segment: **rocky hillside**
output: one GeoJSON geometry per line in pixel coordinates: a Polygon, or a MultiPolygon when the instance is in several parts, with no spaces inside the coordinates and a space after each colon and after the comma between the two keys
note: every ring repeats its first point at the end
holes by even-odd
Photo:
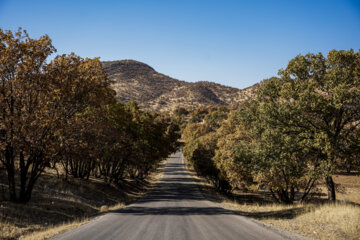
{"type": "Polygon", "coordinates": [[[179,107],[190,108],[195,108],[200,106],[217,105],[231,105],[239,103],[253,96],[254,92],[254,88],[249,88],[242,90],[210,82],[201,82],[191,83],[178,80],[157,72],[151,67],[143,63],[132,60],[122,60],[120,61],[112,61],[102,62],[104,68],[113,82],[112,86],[116,90],[117,98],[121,101],[128,101],[133,100],[137,101],[142,108],[154,111],[172,111],[179,107]]]}

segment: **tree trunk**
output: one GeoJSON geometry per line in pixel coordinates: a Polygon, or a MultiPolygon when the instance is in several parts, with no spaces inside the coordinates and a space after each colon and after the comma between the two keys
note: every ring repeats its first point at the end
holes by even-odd
{"type": "Polygon", "coordinates": [[[347,173],[350,174],[351,172],[351,163],[348,161],[347,161],[345,166],[346,168],[347,173]]]}
{"type": "Polygon", "coordinates": [[[66,160],[65,165],[65,180],[69,179],[68,178],[69,168],[68,170],[69,161],[67,157],[65,157],[65,162],[66,160]]]}
{"type": "MultiPolygon", "coordinates": [[[[24,197],[26,189],[27,177],[28,172],[27,163],[25,166],[25,161],[23,152],[20,152],[20,158],[19,156],[20,164],[20,190],[19,201],[21,202],[24,197]]],[[[29,158],[28,161],[30,161],[29,158]]]]}
{"type": "Polygon", "coordinates": [[[26,190],[25,188],[23,192],[22,190],[18,201],[20,203],[26,203],[30,201],[33,188],[34,188],[35,183],[37,179],[38,178],[34,175],[32,175],[27,185],[26,190]]]}
{"type": "Polygon", "coordinates": [[[347,173],[350,174],[351,170],[353,163],[352,165],[353,159],[350,157],[348,157],[345,161],[345,162],[344,166],[347,173]]]}
{"type": "Polygon", "coordinates": [[[8,184],[10,201],[15,202],[16,202],[17,198],[16,194],[15,177],[15,170],[14,161],[13,148],[9,146],[7,146],[5,151],[5,155],[6,167],[8,178],[8,184]]]}
{"type": "Polygon", "coordinates": [[[286,191],[288,190],[282,189],[277,191],[278,197],[282,203],[288,204],[292,204],[293,202],[293,196],[294,198],[295,192],[291,192],[294,191],[292,188],[290,192],[286,191]],[[293,193],[294,195],[292,195],[293,193]]]}
{"type": "Polygon", "coordinates": [[[7,167],[8,181],[9,193],[10,201],[15,202],[16,202],[17,198],[16,194],[15,179],[15,174],[14,167],[12,166],[7,167]]]}
{"type": "Polygon", "coordinates": [[[334,184],[332,176],[327,176],[325,180],[326,180],[326,184],[328,192],[328,200],[333,202],[336,201],[335,184],[334,184]]]}

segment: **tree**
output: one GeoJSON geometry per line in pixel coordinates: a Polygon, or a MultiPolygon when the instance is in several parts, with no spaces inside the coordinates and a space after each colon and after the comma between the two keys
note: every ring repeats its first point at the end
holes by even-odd
{"type": "Polygon", "coordinates": [[[252,166],[252,155],[250,150],[252,139],[246,130],[247,129],[246,124],[250,122],[251,116],[244,116],[245,111],[233,111],[230,112],[227,120],[223,122],[217,132],[218,137],[217,146],[213,160],[216,166],[233,188],[243,188],[244,184],[253,184],[253,179],[251,174],[252,166]],[[242,120],[246,119],[246,121],[242,120]]]}
{"type": "Polygon", "coordinates": [[[190,116],[189,123],[197,123],[201,122],[208,113],[209,113],[210,109],[207,107],[200,107],[191,112],[190,116]]]}
{"type": "Polygon", "coordinates": [[[290,61],[286,69],[279,71],[280,79],[273,79],[263,84],[259,93],[259,99],[267,117],[262,120],[282,128],[283,134],[290,136],[296,135],[302,149],[312,155],[313,164],[319,168],[324,176],[328,191],[328,198],[332,201],[336,200],[335,188],[332,176],[336,168],[336,160],[344,161],[350,157],[350,150],[359,149],[360,99],[360,52],[354,53],[354,50],[344,51],[331,50],[325,59],[322,54],[308,54],[304,56],[300,55],[290,61]]]}
{"type": "MultiPolygon", "coordinates": [[[[228,192],[231,188],[225,176],[218,169],[213,160],[217,146],[217,142],[220,136],[216,132],[222,121],[226,120],[228,110],[225,108],[214,108],[207,114],[203,116],[204,120],[203,123],[192,123],[188,124],[183,133],[183,137],[185,144],[183,152],[186,159],[194,168],[197,174],[206,178],[220,191],[224,192],[228,192]]],[[[201,122],[201,119],[196,120],[201,122]]]]}
{"type": "Polygon", "coordinates": [[[296,135],[288,135],[283,130],[287,130],[279,126],[274,120],[280,119],[282,115],[276,115],[278,118],[270,119],[267,110],[272,109],[272,113],[279,107],[275,104],[272,108],[266,107],[262,102],[254,101],[250,101],[241,105],[239,109],[231,113],[227,121],[224,122],[217,132],[220,136],[217,145],[216,154],[214,158],[216,165],[233,187],[242,188],[247,185],[256,185],[260,188],[266,187],[272,194],[275,200],[285,203],[290,203],[298,199],[305,200],[313,188],[317,179],[316,170],[311,163],[309,156],[302,148],[296,135]]]}
{"type": "Polygon", "coordinates": [[[204,121],[211,129],[216,130],[218,129],[223,121],[227,119],[229,112],[229,110],[225,107],[218,107],[209,112],[204,118],[204,121]]]}
{"type": "Polygon", "coordinates": [[[32,39],[25,31],[20,30],[14,34],[10,31],[0,30],[0,104],[1,108],[0,125],[1,132],[0,155],[0,160],[5,167],[7,172],[10,198],[12,201],[24,203],[30,200],[33,187],[36,181],[54,156],[58,147],[58,139],[64,129],[69,125],[76,114],[81,112],[90,105],[99,105],[101,101],[109,92],[109,83],[98,59],[82,59],[74,54],[58,56],[47,65],[46,58],[55,51],[48,36],[43,36],[38,39],[32,39]],[[19,194],[16,190],[16,179],[19,179],[19,194]],[[19,178],[15,177],[18,173],[19,178]]]}
{"type": "Polygon", "coordinates": [[[114,99],[112,103],[106,105],[90,116],[96,116],[96,119],[101,122],[96,124],[98,129],[97,134],[97,144],[95,148],[97,151],[98,169],[105,182],[109,184],[113,182],[119,185],[123,181],[126,176],[126,172],[133,149],[133,140],[131,135],[132,121],[130,113],[126,109],[124,104],[118,102],[114,99]]]}

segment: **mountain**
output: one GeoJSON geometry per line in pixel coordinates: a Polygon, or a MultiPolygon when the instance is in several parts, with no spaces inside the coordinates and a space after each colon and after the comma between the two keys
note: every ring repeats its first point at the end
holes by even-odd
{"type": "Polygon", "coordinates": [[[103,67],[112,82],[112,86],[117,94],[116,96],[119,101],[126,101],[135,100],[141,108],[153,111],[172,111],[179,107],[183,107],[189,109],[201,106],[218,105],[232,105],[240,103],[254,95],[254,87],[241,90],[234,88],[210,82],[203,81],[192,83],[178,80],[157,72],[151,67],[144,63],[132,60],[122,60],[120,61],[106,61],[102,62],[103,67]]]}

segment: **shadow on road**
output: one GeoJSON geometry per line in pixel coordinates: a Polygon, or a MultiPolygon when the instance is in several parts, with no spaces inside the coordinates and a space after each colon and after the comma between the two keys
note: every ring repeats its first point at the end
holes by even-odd
{"type": "Polygon", "coordinates": [[[228,210],[218,207],[167,207],[131,207],[117,211],[114,212],[119,213],[123,213],[137,215],[209,215],[230,214],[234,214],[234,212],[229,210],[228,210]]]}
{"type": "MultiPolygon", "coordinates": [[[[112,213],[126,214],[143,216],[146,215],[171,215],[175,216],[182,215],[224,215],[233,214],[250,217],[258,219],[269,218],[291,219],[305,212],[305,208],[299,207],[277,211],[255,212],[250,212],[225,209],[221,207],[207,206],[202,203],[196,204],[190,207],[178,206],[174,206],[173,203],[185,201],[191,201],[193,205],[195,201],[205,201],[207,197],[200,193],[199,187],[203,190],[204,186],[199,184],[199,180],[192,177],[191,175],[185,167],[183,163],[174,163],[168,162],[166,166],[163,170],[163,176],[160,182],[155,185],[157,186],[145,196],[137,201],[135,205],[114,211],[112,213]]],[[[270,203],[266,199],[258,197],[256,194],[249,193],[241,196],[236,196],[237,200],[248,204],[251,203],[270,203]]],[[[171,157],[175,159],[177,157],[171,157]]]]}

